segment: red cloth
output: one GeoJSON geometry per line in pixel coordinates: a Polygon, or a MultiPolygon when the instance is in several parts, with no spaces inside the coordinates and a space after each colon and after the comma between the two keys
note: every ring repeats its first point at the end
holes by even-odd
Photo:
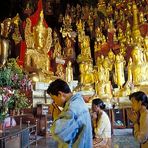
{"type": "MultiPolygon", "coordinates": [[[[41,10],[43,10],[42,4],[42,0],[39,0],[38,3],[38,8],[34,14],[30,16],[29,17],[31,21],[32,25],[32,28],[37,25],[37,24],[39,20],[41,10]]],[[[20,51],[20,55],[19,59],[18,64],[22,66],[24,65],[24,60],[26,49],[26,45],[25,41],[22,40],[21,43],[20,51]]],[[[23,30],[25,30],[25,27],[26,23],[24,20],[23,25],[23,30]]],[[[46,22],[44,18],[44,24],[47,29],[48,26],[46,22]]]]}

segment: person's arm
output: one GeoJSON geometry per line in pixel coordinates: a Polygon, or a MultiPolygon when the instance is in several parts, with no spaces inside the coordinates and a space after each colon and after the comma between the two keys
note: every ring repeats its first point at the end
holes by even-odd
{"type": "Polygon", "coordinates": [[[147,140],[148,136],[147,138],[148,132],[148,115],[144,114],[142,115],[141,115],[140,119],[140,123],[139,124],[137,123],[134,124],[134,135],[137,140],[141,143],[143,143],[147,140]]]}
{"type": "Polygon", "coordinates": [[[75,138],[79,131],[80,127],[80,125],[78,123],[77,119],[78,119],[76,115],[73,112],[69,111],[67,112],[61,112],[61,113],[58,118],[54,121],[53,126],[51,128],[51,132],[53,136],[54,139],[58,141],[63,141],[67,143],[74,143],[72,142],[76,139],[75,138]]]}

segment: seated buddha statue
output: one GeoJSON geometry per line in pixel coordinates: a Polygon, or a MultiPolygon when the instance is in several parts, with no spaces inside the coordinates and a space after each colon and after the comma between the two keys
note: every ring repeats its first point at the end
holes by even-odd
{"type": "Polygon", "coordinates": [[[90,40],[89,36],[84,35],[83,41],[82,41],[80,46],[81,48],[81,53],[79,54],[77,59],[78,63],[83,61],[87,61],[91,60],[91,55],[90,44],[90,40]]]}
{"type": "Polygon", "coordinates": [[[94,76],[93,69],[93,65],[91,61],[87,62],[84,62],[80,63],[80,67],[79,65],[80,71],[80,80],[81,90],[88,91],[93,91],[94,89],[94,76]]]}
{"type": "Polygon", "coordinates": [[[48,76],[50,80],[50,73],[51,75],[50,68],[50,58],[48,54],[49,51],[51,46],[52,40],[52,34],[51,36],[52,31],[51,28],[46,28],[44,24],[44,18],[43,11],[40,12],[40,17],[37,25],[32,28],[34,29],[31,29],[31,21],[28,17],[26,21],[25,33],[25,37],[27,48],[27,50],[25,56],[25,62],[24,66],[26,70],[30,73],[37,73],[41,75],[39,81],[49,81],[48,78],[48,76]]]}
{"type": "Polygon", "coordinates": [[[112,88],[111,83],[109,79],[110,75],[109,73],[110,69],[107,57],[98,68],[98,82],[95,92],[96,90],[97,96],[98,96],[103,99],[111,99],[112,97],[112,88]]]}
{"type": "Polygon", "coordinates": [[[70,38],[67,36],[65,40],[65,44],[64,53],[66,59],[73,61],[75,60],[75,51],[73,43],[74,45],[74,41],[70,38]]]}
{"type": "Polygon", "coordinates": [[[131,75],[130,77],[132,77],[132,83],[136,86],[144,85],[148,85],[148,78],[147,74],[148,70],[148,62],[144,61],[143,49],[142,48],[139,42],[137,45],[138,46],[133,47],[135,48],[133,49],[131,54],[132,58],[132,64],[129,68],[131,69],[128,69],[128,70],[131,75]]]}

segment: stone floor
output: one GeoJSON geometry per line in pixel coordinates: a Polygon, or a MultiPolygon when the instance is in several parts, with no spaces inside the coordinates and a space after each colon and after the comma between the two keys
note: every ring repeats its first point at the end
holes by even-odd
{"type": "MultiPolygon", "coordinates": [[[[132,133],[132,129],[115,129],[112,136],[112,148],[138,148],[140,147],[138,143],[134,138],[132,133]]],[[[55,142],[50,137],[48,138],[41,137],[38,141],[38,145],[36,147],[35,144],[33,144],[29,147],[32,148],[57,148],[57,146],[55,142]]]]}

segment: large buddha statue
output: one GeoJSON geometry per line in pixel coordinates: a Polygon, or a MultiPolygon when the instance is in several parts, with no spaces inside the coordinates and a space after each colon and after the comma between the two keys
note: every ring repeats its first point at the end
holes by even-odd
{"type": "Polygon", "coordinates": [[[138,45],[134,47],[134,48],[131,54],[132,56],[132,65],[129,67],[132,68],[127,70],[132,72],[128,72],[131,73],[130,79],[132,76],[132,83],[136,86],[144,85],[148,85],[148,78],[147,74],[148,70],[148,62],[146,62],[144,61],[143,48],[142,50],[141,46],[139,42],[138,45]]]}
{"type": "Polygon", "coordinates": [[[8,18],[6,19],[2,22],[0,28],[1,26],[0,31],[1,29],[0,40],[0,68],[4,66],[11,51],[10,50],[11,46],[10,48],[11,44],[10,46],[9,34],[11,29],[11,20],[12,19],[8,18]]]}
{"type": "Polygon", "coordinates": [[[25,34],[25,38],[27,47],[27,51],[25,57],[25,66],[24,66],[27,71],[31,73],[35,73],[39,75],[39,77],[38,81],[44,81],[49,80],[47,78],[50,73],[50,58],[48,54],[49,51],[51,46],[52,40],[52,34],[51,36],[52,31],[51,28],[46,28],[44,24],[44,18],[43,11],[40,12],[40,17],[37,25],[33,27],[33,32],[31,29],[31,20],[28,18],[27,17],[26,23],[25,34]]]}

